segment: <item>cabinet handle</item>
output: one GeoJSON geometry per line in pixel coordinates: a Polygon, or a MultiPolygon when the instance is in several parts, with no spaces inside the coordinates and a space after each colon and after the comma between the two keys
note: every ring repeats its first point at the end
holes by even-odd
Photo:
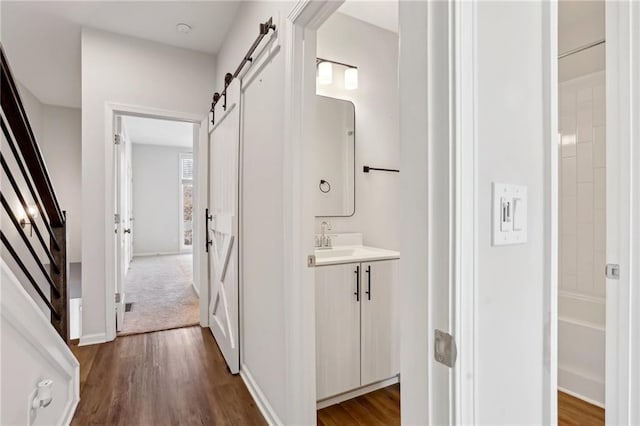
{"type": "Polygon", "coordinates": [[[360,298],[360,266],[356,266],[355,275],[356,273],[356,292],[354,293],[356,297],[356,301],[359,302],[360,298]]]}
{"type": "Polygon", "coordinates": [[[367,291],[365,292],[367,295],[368,300],[371,300],[371,268],[370,264],[367,268],[366,272],[367,274],[367,280],[368,284],[367,291]]]}

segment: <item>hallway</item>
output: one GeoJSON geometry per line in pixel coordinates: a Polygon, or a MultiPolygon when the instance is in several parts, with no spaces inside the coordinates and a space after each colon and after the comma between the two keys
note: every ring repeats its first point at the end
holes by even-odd
{"type": "Polygon", "coordinates": [[[81,383],[80,388],[81,399],[77,409],[72,424],[167,425],[171,424],[194,425],[260,425],[265,423],[241,378],[230,374],[209,330],[198,327],[186,328],[122,337],[105,344],[71,348],[80,362],[81,383]]]}
{"type": "Polygon", "coordinates": [[[125,312],[123,330],[119,332],[120,336],[154,331],[165,330],[199,324],[199,299],[192,285],[193,279],[192,254],[181,254],[179,255],[145,256],[134,257],[125,280],[125,303],[132,303],[130,311],[125,312]]]}

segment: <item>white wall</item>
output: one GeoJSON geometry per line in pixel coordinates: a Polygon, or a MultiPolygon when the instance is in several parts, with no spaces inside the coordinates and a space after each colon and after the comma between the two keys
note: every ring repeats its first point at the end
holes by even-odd
{"type": "Polygon", "coordinates": [[[133,216],[135,220],[133,230],[133,255],[176,253],[181,251],[180,217],[181,201],[180,153],[191,153],[191,148],[139,144],[133,143],[132,147],[133,189],[133,216]]]}
{"type": "MultiPolygon", "coordinates": [[[[329,218],[334,232],[363,232],[365,245],[400,250],[400,178],[397,173],[373,172],[366,174],[362,171],[364,165],[385,168],[400,168],[398,69],[398,34],[383,29],[336,12],[317,31],[317,56],[358,66],[358,89],[346,91],[341,84],[325,86],[318,85],[317,94],[353,101],[355,108],[356,138],[355,186],[356,200],[355,214],[348,218],[329,218]]],[[[316,223],[317,232],[321,231],[319,224],[327,218],[317,218],[316,223]]]]}
{"type": "Polygon", "coordinates": [[[541,3],[525,3],[487,2],[477,5],[477,26],[475,31],[477,78],[477,105],[476,109],[477,143],[478,230],[477,255],[477,310],[475,318],[477,420],[480,424],[543,424],[544,338],[543,334],[544,284],[544,228],[545,206],[543,195],[544,171],[544,144],[548,142],[544,135],[543,82],[543,20],[541,3]],[[528,239],[527,244],[495,247],[491,245],[492,203],[491,182],[501,182],[525,185],[528,189],[528,239]]]}
{"type": "MultiPolygon", "coordinates": [[[[262,72],[264,85],[256,81],[243,108],[260,107],[259,115],[251,114],[258,121],[244,129],[253,130],[242,142],[244,146],[242,161],[244,166],[241,223],[241,323],[241,374],[250,374],[250,390],[260,396],[258,404],[270,418],[286,424],[289,412],[296,409],[287,405],[287,363],[293,361],[287,359],[285,332],[287,327],[284,316],[284,252],[283,235],[286,229],[283,220],[283,169],[282,165],[284,116],[283,111],[284,52],[280,50],[262,72]],[[264,128],[264,136],[255,132],[264,128]]],[[[272,16],[279,30],[279,38],[285,35],[281,25],[295,3],[289,2],[244,2],[240,7],[230,31],[217,57],[216,91],[222,91],[224,74],[235,70],[243,56],[258,34],[258,24],[272,16]]]]}
{"type": "Polygon", "coordinates": [[[105,237],[112,224],[109,220],[112,213],[107,206],[111,199],[111,195],[105,195],[105,190],[111,190],[112,149],[105,136],[111,125],[105,121],[105,102],[113,102],[206,116],[214,88],[215,62],[213,56],[142,40],[93,30],[85,29],[82,34],[82,221],[82,232],[83,334],[82,342],[100,341],[106,338],[107,325],[105,321],[105,278],[112,272],[105,269],[113,262],[113,253],[105,251],[105,237]]]}
{"type": "Polygon", "coordinates": [[[52,181],[61,209],[67,212],[68,241],[67,246],[67,255],[69,263],[81,261],[81,109],[53,106],[44,104],[43,108],[42,121],[42,136],[38,140],[52,181]]]}

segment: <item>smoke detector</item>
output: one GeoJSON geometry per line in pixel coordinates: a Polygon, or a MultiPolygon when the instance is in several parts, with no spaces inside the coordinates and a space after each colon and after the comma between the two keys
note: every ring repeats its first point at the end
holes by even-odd
{"type": "Polygon", "coordinates": [[[179,23],[176,25],[176,29],[178,33],[184,34],[188,34],[192,31],[192,27],[190,25],[183,23],[179,23]]]}

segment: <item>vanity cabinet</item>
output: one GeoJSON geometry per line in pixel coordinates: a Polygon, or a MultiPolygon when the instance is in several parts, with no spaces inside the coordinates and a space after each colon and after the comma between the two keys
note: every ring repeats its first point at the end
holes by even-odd
{"type": "Polygon", "coordinates": [[[316,363],[317,399],[320,400],[396,376],[399,372],[398,268],[398,260],[387,260],[372,262],[316,267],[316,363]]]}

